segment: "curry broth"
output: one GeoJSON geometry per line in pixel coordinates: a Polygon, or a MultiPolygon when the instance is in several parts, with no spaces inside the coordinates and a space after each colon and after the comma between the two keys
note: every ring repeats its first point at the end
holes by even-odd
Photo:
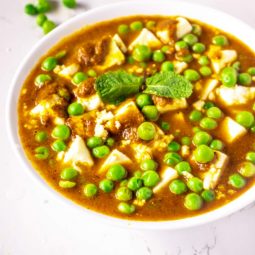
{"type": "MultiPolygon", "coordinates": [[[[188,211],[183,205],[184,195],[177,196],[169,192],[168,185],[160,192],[155,195],[141,207],[137,206],[135,214],[127,215],[121,213],[117,210],[118,200],[116,200],[114,192],[108,193],[104,193],[100,189],[96,197],[91,198],[86,198],[83,193],[82,184],[89,182],[95,183],[97,186],[102,178],[96,173],[104,159],[97,159],[95,165],[89,170],[82,166],[83,171],[77,180],[77,185],[71,189],[63,189],[58,186],[59,174],[62,168],[54,158],[56,154],[54,151],[50,151],[50,155],[48,160],[36,160],[34,157],[34,149],[39,145],[33,138],[37,130],[42,130],[46,131],[50,134],[55,124],[49,122],[44,125],[37,123],[38,127],[30,129],[26,128],[28,117],[27,109],[32,109],[35,105],[35,101],[38,95],[38,90],[34,85],[34,81],[37,75],[42,72],[40,66],[42,61],[45,57],[54,55],[62,50],[67,50],[67,56],[60,60],[60,64],[68,65],[76,61],[76,53],[77,49],[89,41],[98,40],[106,35],[112,35],[116,33],[119,24],[123,23],[128,24],[138,19],[145,24],[148,20],[152,20],[156,22],[169,19],[169,17],[153,16],[137,16],[133,17],[126,17],[105,22],[98,23],[92,26],[85,27],[72,35],[63,39],[46,54],[42,58],[31,72],[23,85],[19,100],[18,108],[19,122],[19,133],[22,144],[26,154],[30,162],[44,179],[55,189],[59,192],[80,205],[98,212],[117,217],[139,220],[161,220],[178,219],[192,216],[210,211],[221,206],[234,199],[240,195],[253,185],[254,178],[248,179],[247,184],[243,189],[237,191],[228,185],[228,178],[230,174],[236,171],[239,163],[245,159],[246,152],[253,149],[253,141],[254,135],[250,133],[233,143],[230,147],[226,146],[223,152],[230,156],[231,159],[220,180],[220,183],[216,189],[216,194],[224,193],[226,196],[209,203],[205,203],[202,209],[195,211],[188,211]]],[[[241,63],[241,71],[245,71],[249,66],[255,66],[255,60],[254,53],[238,39],[219,30],[194,20],[193,22],[201,25],[204,30],[199,40],[206,45],[210,44],[212,36],[216,34],[222,34],[227,35],[231,42],[229,48],[235,49],[238,53],[238,58],[241,63]]],[[[174,120],[173,115],[173,111],[165,114],[161,115],[161,120],[166,121],[170,123],[171,129],[167,132],[170,134],[172,130],[181,130],[174,139],[179,142],[182,136],[193,137],[192,127],[194,126],[189,122],[184,125],[174,120]]],[[[137,36],[138,32],[133,33],[122,36],[123,41],[127,46],[137,36]]],[[[129,145],[125,148],[121,147],[116,143],[113,148],[118,148],[129,157],[133,158],[129,145]]],[[[58,83],[64,83],[72,89],[73,85],[59,78],[56,74],[52,73],[53,79],[58,83]]],[[[210,132],[216,138],[221,138],[225,134],[221,134],[217,129],[210,132]]],[[[139,169],[139,164],[134,163],[132,167],[128,168],[129,174],[133,171],[139,169]]],[[[188,100],[188,106],[197,100],[196,92],[188,100]]],[[[194,61],[188,65],[189,67],[197,70],[200,66],[194,61]]],[[[48,141],[43,142],[41,145],[50,145],[54,140],[49,134],[48,141]]],[[[218,104],[224,113],[229,113],[228,108],[218,102],[218,104]]],[[[162,153],[155,152],[155,159],[161,161],[163,157],[162,153]]],[[[182,110],[186,118],[191,111],[191,106],[186,109],[182,110]]],[[[252,104],[241,106],[242,110],[252,109],[252,104]]],[[[124,69],[131,65],[126,63],[120,67],[124,69]]],[[[197,169],[193,169],[192,173],[195,175],[200,171],[197,169]]],[[[82,71],[86,71],[92,67],[85,67],[82,71]]],[[[173,56],[169,56],[167,60],[173,60],[173,56]]],[[[109,69],[114,70],[118,68],[116,66],[109,69]]],[[[157,67],[161,66],[157,62],[157,67]]],[[[100,75],[100,70],[96,72],[100,75]]]]}

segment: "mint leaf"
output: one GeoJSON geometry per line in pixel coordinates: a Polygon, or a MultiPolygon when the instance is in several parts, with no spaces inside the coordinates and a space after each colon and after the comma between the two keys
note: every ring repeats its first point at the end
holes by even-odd
{"type": "Polygon", "coordinates": [[[117,71],[114,71],[108,72],[100,76],[96,79],[96,90],[101,98],[104,102],[109,103],[115,104],[120,102],[124,100],[129,96],[138,93],[143,81],[143,78],[130,74],[125,71],[121,70],[117,71]]]}
{"type": "Polygon", "coordinates": [[[193,86],[192,85],[187,79],[180,75],[174,72],[170,71],[164,71],[166,72],[157,73],[153,76],[146,79],[146,89],[142,92],[149,94],[151,94],[163,97],[180,99],[181,98],[188,98],[192,93],[193,86]]]}

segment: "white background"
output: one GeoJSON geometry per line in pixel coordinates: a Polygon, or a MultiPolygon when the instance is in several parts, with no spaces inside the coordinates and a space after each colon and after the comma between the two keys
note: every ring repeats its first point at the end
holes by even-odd
{"type": "MultiPolygon", "coordinates": [[[[32,181],[24,172],[11,149],[7,138],[5,120],[5,104],[7,92],[12,78],[21,60],[29,51],[34,44],[42,37],[42,33],[35,23],[35,19],[23,14],[23,7],[26,2],[25,0],[0,0],[0,162],[0,255],[85,255],[134,255],[155,255],[216,255],[237,255],[241,254],[250,255],[255,255],[255,206],[251,205],[242,211],[214,223],[184,230],[172,231],[133,231],[115,228],[96,222],[89,221],[86,217],[82,218],[71,210],[58,203],[32,181]]],[[[197,2],[221,9],[245,21],[255,28],[255,0],[189,0],[189,2],[197,2]]],[[[70,17],[94,7],[111,2],[118,2],[111,0],[78,0],[80,4],[77,10],[67,10],[59,4],[51,18],[59,22],[63,22],[70,17]]]]}

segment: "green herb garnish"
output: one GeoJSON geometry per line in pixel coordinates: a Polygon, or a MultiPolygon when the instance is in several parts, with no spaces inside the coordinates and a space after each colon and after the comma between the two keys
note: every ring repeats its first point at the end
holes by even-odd
{"type": "Polygon", "coordinates": [[[163,97],[180,99],[181,98],[188,98],[192,93],[192,84],[184,77],[183,76],[171,71],[164,71],[166,72],[157,73],[151,77],[150,77],[146,79],[146,83],[147,87],[146,88],[143,92],[149,94],[151,94],[163,97]]]}
{"type": "Polygon", "coordinates": [[[143,78],[128,73],[122,70],[118,70],[120,71],[114,71],[108,72],[100,76],[96,79],[96,90],[100,96],[103,101],[107,103],[116,104],[124,100],[129,96],[130,96],[139,92],[139,89],[142,84],[143,80],[143,78]]]}

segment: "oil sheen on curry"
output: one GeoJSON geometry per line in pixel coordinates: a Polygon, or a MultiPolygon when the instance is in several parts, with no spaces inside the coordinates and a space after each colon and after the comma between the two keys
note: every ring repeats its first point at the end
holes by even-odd
{"type": "Polygon", "coordinates": [[[23,147],[27,156],[35,168],[52,187],[73,201],[92,210],[115,217],[138,220],[165,220],[189,217],[215,209],[233,200],[253,184],[255,173],[255,146],[253,142],[255,133],[254,105],[255,93],[255,62],[254,53],[236,38],[217,29],[196,21],[183,17],[138,16],[126,17],[89,26],[62,40],[41,59],[26,80],[20,93],[18,113],[19,117],[19,132],[23,147]]]}

